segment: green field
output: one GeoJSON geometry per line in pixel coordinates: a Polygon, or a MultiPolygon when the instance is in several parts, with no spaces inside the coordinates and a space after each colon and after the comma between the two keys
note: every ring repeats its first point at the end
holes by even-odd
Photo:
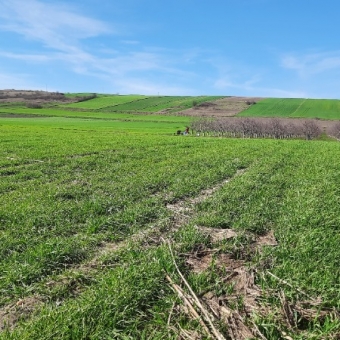
{"type": "Polygon", "coordinates": [[[334,120],[340,120],[340,100],[320,99],[293,99],[269,98],[260,101],[255,105],[253,105],[246,110],[237,115],[239,116],[248,117],[271,117],[294,118],[314,118],[334,120]]]}
{"type": "Polygon", "coordinates": [[[152,113],[165,110],[173,112],[190,108],[195,104],[199,104],[206,101],[222,98],[221,96],[199,96],[195,97],[183,96],[152,96],[150,97],[138,95],[112,95],[108,96],[102,95],[96,98],[82,102],[63,105],[66,108],[89,109],[93,109],[102,111],[125,112],[150,112],[152,113]]]}
{"type": "MultiPolygon", "coordinates": [[[[147,121],[156,123],[161,122],[178,124],[186,126],[190,123],[190,118],[182,116],[174,116],[169,114],[186,109],[207,101],[212,101],[221,98],[220,96],[207,96],[191,97],[185,96],[149,97],[138,95],[127,95],[123,96],[117,95],[97,95],[97,97],[92,99],[80,102],[68,104],[59,104],[51,103],[40,108],[27,108],[26,104],[18,102],[6,103],[0,103],[0,117],[15,118],[19,115],[23,117],[33,116],[90,119],[96,119],[126,122],[126,121],[145,122],[147,121]]],[[[67,97],[83,97],[90,94],[82,93],[84,94],[68,94],[67,97]]]]}
{"type": "Polygon", "coordinates": [[[148,97],[144,96],[138,95],[118,96],[120,95],[112,96],[114,95],[108,96],[104,96],[104,95],[93,99],[81,102],[69,104],[66,104],[65,107],[72,108],[95,109],[101,109],[110,106],[120,105],[126,103],[142,100],[143,99],[148,97]]]}
{"type": "MultiPolygon", "coordinates": [[[[53,109],[7,109],[1,109],[0,125],[0,339],[162,339],[195,338],[195,331],[204,339],[214,338],[212,324],[224,339],[237,338],[236,329],[250,331],[254,339],[338,339],[340,334],[339,204],[340,198],[340,143],[333,141],[322,141],[216,138],[172,135],[178,129],[184,129],[189,122],[187,117],[108,113],[89,111],[81,112],[53,109]],[[182,289],[192,300],[177,267],[208,312],[208,318],[200,309],[195,307],[202,320],[189,313],[176,289],[182,289]],[[217,234],[221,231],[233,231],[235,235],[221,239],[212,238],[209,229],[217,234]],[[263,242],[271,235],[275,238],[275,244],[263,242]],[[242,286],[243,282],[253,281],[255,286],[242,286]]],[[[290,110],[300,105],[297,99],[290,110]]]]}
{"type": "Polygon", "coordinates": [[[92,121],[98,119],[98,120],[115,121],[136,121],[147,122],[145,121],[154,122],[162,122],[171,123],[188,124],[190,120],[189,117],[180,116],[158,115],[145,115],[129,113],[109,113],[81,111],[68,111],[65,109],[62,110],[53,108],[34,109],[20,108],[0,108],[0,117],[3,117],[15,119],[18,117],[27,118],[27,116],[46,117],[74,118],[79,119],[89,119],[92,121]]]}

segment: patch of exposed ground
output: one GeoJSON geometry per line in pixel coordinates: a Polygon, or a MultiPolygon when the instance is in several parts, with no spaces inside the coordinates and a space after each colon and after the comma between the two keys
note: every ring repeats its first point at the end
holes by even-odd
{"type": "MultiPolygon", "coordinates": [[[[264,247],[273,247],[279,245],[272,230],[263,235],[248,235],[249,243],[238,255],[221,252],[218,246],[220,242],[238,237],[239,233],[232,229],[209,228],[200,226],[196,226],[202,233],[209,237],[211,242],[217,246],[210,250],[201,245],[189,254],[184,254],[186,264],[193,273],[202,273],[210,270],[211,266],[220,273],[222,282],[232,288],[232,291],[218,296],[212,291],[207,292],[197,297],[183,276],[183,285],[175,284],[172,279],[168,276],[169,283],[184,303],[175,307],[179,312],[183,312],[195,321],[199,320],[203,333],[192,330],[185,330],[178,325],[177,331],[180,335],[179,339],[203,339],[207,336],[213,339],[221,339],[244,340],[253,338],[260,339],[266,339],[253,320],[254,314],[265,317],[274,313],[283,325],[294,334],[304,334],[306,325],[318,320],[321,322],[328,317],[339,318],[339,312],[322,307],[322,301],[308,297],[303,301],[288,301],[282,292],[266,292],[276,298],[280,296],[281,305],[275,310],[261,302],[264,292],[255,284],[256,269],[250,266],[248,260],[257,253],[261,253],[264,247]],[[227,339],[213,326],[221,322],[227,325],[227,339]]],[[[168,209],[174,212],[174,223],[177,227],[188,223],[193,213],[194,205],[205,200],[229,181],[227,180],[212,188],[203,191],[197,197],[167,205],[168,209]]],[[[282,339],[293,339],[282,330],[282,339]]],[[[285,285],[289,285],[286,281],[275,278],[285,285]]],[[[240,170],[237,175],[243,174],[244,170],[240,170]]],[[[307,295],[297,289],[300,294],[307,295]]]]}
{"type": "MultiPolygon", "coordinates": [[[[188,268],[195,273],[202,273],[210,270],[211,266],[220,273],[220,278],[223,283],[232,288],[232,290],[217,296],[213,291],[206,292],[200,296],[196,296],[202,307],[196,308],[205,333],[213,339],[230,339],[235,340],[258,339],[266,339],[254,322],[253,317],[255,315],[265,318],[269,315],[274,316],[280,325],[279,329],[283,339],[292,340],[293,338],[286,333],[308,337],[308,326],[316,321],[322,324],[328,319],[340,319],[339,311],[331,308],[323,307],[321,298],[312,298],[300,289],[281,279],[268,271],[264,273],[275,279],[283,286],[288,286],[295,289],[303,298],[296,301],[288,300],[282,289],[278,291],[263,291],[255,282],[256,268],[249,266],[248,258],[263,250],[263,247],[271,247],[279,245],[272,230],[262,236],[249,235],[250,244],[244,249],[244,255],[240,254],[236,257],[231,253],[221,253],[218,243],[224,240],[236,238],[239,234],[233,229],[224,229],[197,227],[211,239],[212,243],[216,245],[214,249],[207,249],[202,245],[189,254],[183,254],[188,268]],[[227,338],[220,334],[215,335],[204,314],[200,311],[202,308],[207,310],[212,323],[224,322],[227,326],[227,338]],[[281,302],[278,306],[269,305],[263,302],[263,295],[269,296],[281,302]]],[[[184,307],[177,307],[192,318],[196,317],[186,305],[191,302],[194,309],[196,304],[191,292],[183,287],[181,293],[184,297],[184,307]]],[[[180,329],[181,339],[191,339],[187,335],[195,333],[180,329]]],[[[325,337],[319,339],[339,339],[339,333],[335,333],[325,337]]],[[[195,334],[194,339],[204,339],[203,334],[195,334]]]]}
{"type": "MultiPolygon", "coordinates": [[[[230,292],[217,296],[214,292],[210,291],[199,297],[201,302],[210,313],[214,321],[222,321],[228,325],[228,336],[232,339],[239,340],[264,337],[254,323],[249,322],[253,313],[265,312],[264,307],[259,304],[258,301],[262,294],[261,290],[255,283],[255,270],[248,265],[246,259],[235,258],[233,254],[220,253],[217,247],[215,251],[202,248],[190,254],[186,254],[186,262],[192,272],[199,273],[206,272],[213,263],[214,269],[224,274],[221,278],[222,282],[232,288],[232,292],[230,292]]],[[[199,227],[199,229],[209,236],[213,243],[237,237],[238,233],[234,230],[230,229],[225,229],[207,228],[199,227]]],[[[253,252],[260,251],[263,246],[276,246],[277,242],[272,231],[265,235],[258,237],[250,244],[250,248],[253,252]]]]}
{"type": "Polygon", "coordinates": [[[251,104],[259,101],[265,98],[255,97],[238,97],[234,96],[232,97],[227,97],[210,102],[205,102],[194,107],[186,110],[181,111],[176,114],[181,115],[199,117],[229,117],[234,116],[240,112],[250,107],[251,104]]]}
{"type": "MultiPolygon", "coordinates": [[[[178,310],[185,313],[194,320],[199,319],[203,334],[188,330],[179,329],[180,339],[205,339],[205,335],[213,339],[230,339],[235,340],[258,339],[266,339],[254,322],[254,314],[264,318],[273,314],[280,325],[282,339],[293,340],[288,334],[297,334],[308,337],[308,326],[317,320],[322,325],[328,318],[335,319],[340,319],[339,311],[323,307],[321,299],[313,299],[297,288],[295,289],[306,298],[298,301],[291,301],[284,295],[283,291],[272,291],[264,293],[260,287],[255,283],[256,269],[251,267],[247,261],[250,252],[254,255],[265,247],[279,245],[272,230],[261,236],[249,235],[252,240],[245,252],[245,257],[240,256],[236,257],[232,254],[221,253],[217,245],[214,249],[208,249],[203,246],[199,247],[189,254],[183,254],[188,268],[195,273],[202,273],[210,270],[211,266],[220,273],[220,281],[232,288],[227,292],[218,295],[213,291],[204,292],[202,295],[198,296],[193,292],[184,278],[181,285],[175,284],[172,280],[168,280],[183,302],[183,305],[177,305],[178,310]],[[227,338],[219,332],[214,331],[213,325],[221,322],[227,325],[227,338]],[[278,306],[267,305],[263,301],[263,296],[268,294],[281,302],[278,306]]],[[[210,237],[213,243],[237,237],[235,230],[197,227],[210,237]]],[[[293,286],[269,272],[266,272],[284,285],[293,286]]],[[[339,333],[332,335],[326,339],[338,339],[339,333]]]]}
{"type": "Polygon", "coordinates": [[[0,103],[14,103],[19,102],[17,103],[36,104],[44,104],[52,102],[55,103],[69,103],[76,102],[80,99],[76,97],[70,98],[72,97],[66,97],[63,93],[55,92],[42,91],[24,90],[17,90],[10,89],[6,90],[0,90],[0,103]]]}
{"type": "Polygon", "coordinates": [[[40,297],[33,296],[22,299],[19,299],[16,303],[12,304],[0,309],[0,332],[6,328],[13,329],[18,321],[24,319],[28,316],[32,314],[37,308],[43,304],[43,302],[40,297]]]}

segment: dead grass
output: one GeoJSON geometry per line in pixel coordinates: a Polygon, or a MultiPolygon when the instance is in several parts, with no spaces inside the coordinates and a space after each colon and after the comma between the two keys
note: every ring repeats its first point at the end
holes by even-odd
{"type": "MultiPolygon", "coordinates": [[[[263,292],[255,282],[257,269],[250,266],[246,258],[237,259],[233,255],[220,252],[218,245],[222,240],[235,238],[239,235],[233,230],[229,229],[224,230],[212,228],[198,227],[202,232],[211,238],[213,244],[218,244],[212,249],[208,249],[201,245],[189,254],[184,254],[186,264],[191,272],[198,274],[210,271],[212,267],[220,273],[225,273],[220,278],[224,283],[233,288],[231,292],[218,296],[212,291],[206,292],[200,298],[201,303],[214,315],[215,319],[227,325],[227,334],[231,340],[243,340],[252,338],[261,339],[266,339],[254,322],[254,314],[264,318],[270,315],[275,315],[276,319],[280,324],[285,326],[281,331],[283,339],[293,339],[286,333],[286,329],[293,334],[308,335],[308,328],[310,324],[317,321],[322,325],[327,318],[334,319],[340,319],[339,311],[323,307],[321,299],[308,298],[308,295],[297,289],[300,294],[305,295],[306,299],[297,301],[289,301],[282,291],[263,292]],[[268,294],[281,302],[279,308],[275,310],[263,302],[263,296],[268,294]]],[[[250,250],[253,255],[262,251],[263,247],[271,247],[279,245],[272,230],[266,234],[255,237],[247,249],[248,255],[250,250]]],[[[326,339],[339,339],[336,333],[326,339]]],[[[291,285],[287,282],[276,277],[284,285],[291,285]]]]}

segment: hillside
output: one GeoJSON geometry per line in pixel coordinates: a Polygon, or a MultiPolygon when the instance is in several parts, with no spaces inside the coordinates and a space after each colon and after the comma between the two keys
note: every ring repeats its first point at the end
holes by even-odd
{"type": "MultiPolygon", "coordinates": [[[[213,104],[222,105],[230,113],[227,102],[252,108],[267,100],[247,104],[244,98],[226,100],[212,97],[99,96],[80,103],[43,102],[40,108],[29,108],[25,102],[9,102],[0,104],[0,293],[0,340],[91,339],[215,339],[224,340],[269,339],[338,339],[340,335],[339,236],[340,214],[338,209],[340,180],[339,171],[340,143],[334,139],[268,137],[252,139],[238,128],[235,134],[217,138],[218,134],[176,134],[201,116],[210,126],[223,120],[237,120],[245,128],[262,118],[204,116],[205,110],[219,112],[213,104]],[[187,104],[196,113],[195,117],[178,113],[187,104]]],[[[269,117],[276,129],[283,122],[269,117]]],[[[87,97],[86,93],[74,97],[87,97]]]]}

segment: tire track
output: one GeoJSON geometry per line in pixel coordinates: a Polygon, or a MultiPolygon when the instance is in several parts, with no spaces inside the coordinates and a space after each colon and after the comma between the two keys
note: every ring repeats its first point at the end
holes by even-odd
{"type": "MultiPolygon", "coordinates": [[[[58,285],[67,285],[72,286],[74,296],[79,295],[82,291],[82,282],[72,282],[71,273],[78,273],[93,276],[107,266],[101,263],[102,257],[122,250],[132,243],[139,243],[143,248],[152,246],[156,246],[162,243],[163,238],[179,229],[190,221],[194,214],[194,206],[213,196],[213,194],[236,177],[242,175],[247,169],[241,169],[236,172],[233,177],[224,180],[218,184],[210,188],[201,191],[197,196],[180,200],[173,204],[167,204],[167,209],[172,212],[172,216],[168,218],[160,220],[155,224],[134,234],[125,240],[117,243],[113,243],[107,242],[97,249],[96,255],[88,261],[82,264],[72,267],[66,274],[65,272],[59,275],[57,280],[50,280],[44,284],[49,287],[54,287],[58,285]]],[[[0,308],[0,333],[6,329],[13,330],[19,321],[28,319],[31,315],[48,303],[44,297],[37,294],[23,298],[0,308]]],[[[62,300],[57,300],[56,306],[62,305],[62,300]]]]}

